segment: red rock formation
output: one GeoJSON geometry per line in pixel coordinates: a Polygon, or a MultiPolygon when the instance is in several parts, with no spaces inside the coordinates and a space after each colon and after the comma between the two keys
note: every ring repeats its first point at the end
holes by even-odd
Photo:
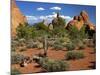
{"type": "Polygon", "coordinates": [[[68,23],[66,27],[67,29],[71,26],[73,26],[73,25],[77,27],[79,31],[83,26],[84,24],[85,26],[85,24],[89,26],[89,29],[94,30],[95,30],[95,25],[94,24],[90,22],[88,14],[86,11],[82,11],[79,16],[74,16],[73,20],[72,20],[68,23]]]}
{"type": "Polygon", "coordinates": [[[89,17],[87,13],[84,11],[83,10],[80,14],[80,16],[82,16],[84,22],[87,23],[89,21],[89,17]]]}
{"type": "Polygon", "coordinates": [[[20,23],[23,24],[26,22],[27,22],[26,19],[26,17],[21,13],[19,8],[17,7],[16,2],[17,1],[13,0],[11,2],[11,25],[12,23],[11,27],[11,31],[12,37],[15,37],[16,35],[16,29],[19,25],[20,23]]]}

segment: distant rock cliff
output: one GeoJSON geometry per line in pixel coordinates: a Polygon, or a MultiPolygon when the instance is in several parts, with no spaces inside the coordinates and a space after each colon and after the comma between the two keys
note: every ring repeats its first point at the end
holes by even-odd
{"type": "Polygon", "coordinates": [[[11,31],[12,37],[15,37],[16,35],[16,29],[19,25],[20,24],[25,24],[23,23],[27,22],[26,18],[21,12],[19,8],[17,7],[16,2],[17,1],[13,0],[11,2],[11,24],[12,22],[11,27],[11,31]]]}
{"type": "Polygon", "coordinates": [[[67,30],[70,26],[74,26],[73,25],[77,27],[79,31],[83,26],[83,25],[87,25],[88,26],[90,30],[95,30],[95,26],[89,19],[88,13],[85,11],[81,11],[79,15],[78,16],[74,16],[73,18],[74,19],[70,21],[66,26],[67,30]]]}

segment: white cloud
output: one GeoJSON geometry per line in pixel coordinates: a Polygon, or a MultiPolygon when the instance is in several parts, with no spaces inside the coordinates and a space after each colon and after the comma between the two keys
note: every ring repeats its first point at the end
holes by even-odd
{"type": "Polygon", "coordinates": [[[26,16],[27,20],[39,20],[34,16],[26,16]]]}
{"type": "Polygon", "coordinates": [[[42,7],[37,8],[38,11],[41,11],[46,10],[42,7]]]}
{"type": "Polygon", "coordinates": [[[52,12],[52,14],[56,14],[56,12],[52,12]]]}
{"type": "Polygon", "coordinates": [[[45,17],[47,16],[40,16],[39,19],[43,19],[42,20],[47,18],[45,17]]]}
{"type": "Polygon", "coordinates": [[[65,19],[66,20],[66,24],[67,23],[73,19],[72,17],[68,16],[61,15],[61,17],[65,19]]]}
{"type": "MultiPolygon", "coordinates": [[[[43,21],[44,20],[48,21],[47,22],[47,23],[51,23],[51,21],[55,18],[57,14],[55,12],[54,14],[43,16],[45,15],[37,16],[26,16],[29,24],[30,22],[31,24],[43,21]]],[[[72,17],[63,15],[61,15],[59,16],[66,20],[66,24],[67,23],[72,20],[72,17]]]]}
{"type": "Polygon", "coordinates": [[[71,20],[73,19],[69,16],[67,16],[61,15],[62,18],[71,20]]]}
{"type": "Polygon", "coordinates": [[[57,7],[52,7],[49,9],[56,10],[61,10],[61,8],[56,6],[57,7]]]}

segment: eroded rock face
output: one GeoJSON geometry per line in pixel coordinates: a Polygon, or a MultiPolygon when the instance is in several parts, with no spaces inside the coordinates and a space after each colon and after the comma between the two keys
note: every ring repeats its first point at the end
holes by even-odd
{"type": "Polygon", "coordinates": [[[94,24],[90,22],[88,14],[86,11],[82,11],[78,16],[74,16],[73,19],[74,20],[72,20],[68,23],[66,27],[67,29],[71,26],[73,26],[73,25],[77,27],[79,31],[83,26],[84,25],[88,25],[89,29],[91,30],[95,30],[95,25],[94,24]]]}
{"type": "Polygon", "coordinates": [[[20,24],[25,24],[23,23],[27,22],[26,18],[21,12],[19,8],[17,7],[16,2],[17,1],[13,0],[11,2],[11,31],[12,37],[15,37],[16,35],[16,29],[19,25],[20,24]]]}
{"type": "Polygon", "coordinates": [[[89,17],[86,11],[82,11],[80,14],[81,17],[82,15],[83,20],[85,23],[89,22],[89,17]]]}

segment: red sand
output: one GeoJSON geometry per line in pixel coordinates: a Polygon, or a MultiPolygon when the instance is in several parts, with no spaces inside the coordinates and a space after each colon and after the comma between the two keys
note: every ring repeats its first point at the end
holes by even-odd
{"type": "MultiPolygon", "coordinates": [[[[96,58],[95,57],[95,52],[94,54],[92,48],[84,48],[86,49],[82,50],[84,52],[85,56],[85,58],[77,60],[69,60],[68,63],[69,61],[69,66],[70,66],[69,70],[73,71],[78,70],[86,70],[93,69],[88,66],[93,66],[93,63],[90,62],[95,62],[96,58]]],[[[21,67],[17,64],[13,64],[12,67],[12,68],[16,68],[22,73],[32,73],[41,72],[44,70],[40,67],[36,67],[38,64],[34,62],[30,64],[29,64],[25,67],[21,67]]],[[[64,57],[66,52],[68,51],[61,50],[55,51],[57,50],[52,50],[50,47],[48,50],[48,55],[47,55],[49,58],[58,60],[65,59],[65,57],[64,57]]],[[[39,49],[35,48],[33,49],[29,49],[26,51],[21,52],[24,54],[24,55],[32,57],[34,54],[43,53],[43,49],[39,49]]]]}

